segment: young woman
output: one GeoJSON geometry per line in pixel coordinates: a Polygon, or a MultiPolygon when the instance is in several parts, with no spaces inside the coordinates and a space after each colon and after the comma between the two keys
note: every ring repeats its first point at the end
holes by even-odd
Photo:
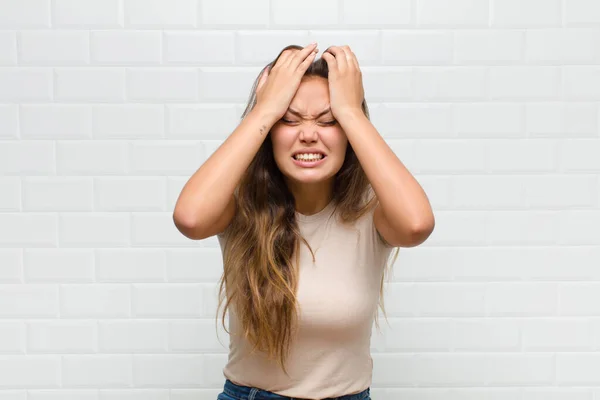
{"type": "Polygon", "coordinates": [[[362,76],[355,56],[348,46],[332,46],[316,61],[316,43],[306,47],[288,46],[264,68],[254,83],[249,101],[238,127],[186,183],[174,209],[174,223],[187,238],[201,239],[217,235],[223,254],[224,271],[220,281],[219,306],[227,299],[221,322],[225,325],[225,313],[229,308],[230,353],[224,370],[225,386],[218,400],[305,399],[369,400],[373,363],[369,352],[373,319],[377,322],[378,301],[385,313],[382,294],[386,265],[392,249],[402,247],[416,247],[430,235],[434,227],[434,217],[426,194],[371,124],[362,86],[362,76]]]}

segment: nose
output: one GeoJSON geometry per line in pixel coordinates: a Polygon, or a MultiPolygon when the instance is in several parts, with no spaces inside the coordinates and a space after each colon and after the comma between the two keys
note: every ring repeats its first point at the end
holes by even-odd
{"type": "Polygon", "coordinates": [[[307,126],[303,128],[302,129],[299,136],[301,141],[309,142],[313,142],[317,140],[319,135],[316,126],[310,125],[312,126],[307,126]]]}

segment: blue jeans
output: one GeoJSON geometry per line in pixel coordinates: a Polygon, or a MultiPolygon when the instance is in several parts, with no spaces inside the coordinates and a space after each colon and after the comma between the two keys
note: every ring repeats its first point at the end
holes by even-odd
{"type": "MultiPolygon", "coordinates": [[[[295,398],[286,396],[282,396],[274,393],[256,388],[238,385],[232,382],[228,379],[226,379],[223,392],[219,394],[217,400],[300,400],[300,398],[295,398]]],[[[370,388],[368,388],[357,394],[346,395],[339,397],[331,398],[329,399],[346,400],[371,400],[370,395],[370,388]]]]}

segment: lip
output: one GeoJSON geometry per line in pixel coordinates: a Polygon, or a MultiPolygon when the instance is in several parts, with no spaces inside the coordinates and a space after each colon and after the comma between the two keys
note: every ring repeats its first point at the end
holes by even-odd
{"type": "Polygon", "coordinates": [[[320,165],[326,160],[327,156],[325,155],[324,154],[323,158],[318,161],[305,161],[297,160],[292,156],[291,158],[295,165],[302,167],[309,168],[316,167],[320,165]]]}
{"type": "Polygon", "coordinates": [[[315,148],[305,148],[295,151],[296,152],[292,153],[292,157],[298,154],[307,154],[305,153],[322,154],[323,156],[327,156],[326,155],[322,150],[315,148]]]}

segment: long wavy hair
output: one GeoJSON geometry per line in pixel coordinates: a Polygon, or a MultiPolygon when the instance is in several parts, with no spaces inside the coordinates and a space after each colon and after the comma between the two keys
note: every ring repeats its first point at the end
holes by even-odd
{"type": "MultiPolygon", "coordinates": [[[[314,260],[314,252],[299,230],[295,215],[295,203],[293,195],[285,183],[283,175],[276,164],[269,132],[234,191],[237,206],[235,215],[224,234],[227,238],[223,253],[224,270],[220,280],[217,320],[222,304],[226,300],[222,315],[223,328],[230,333],[225,326],[225,315],[229,307],[233,307],[241,325],[241,333],[252,345],[252,352],[258,350],[264,352],[269,359],[277,361],[287,375],[285,364],[299,313],[296,295],[298,281],[299,247],[301,240],[308,247],[314,260]]],[[[351,224],[378,204],[369,180],[349,142],[343,164],[334,178],[333,193],[334,212],[338,212],[338,219],[345,224],[351,224]]],[[[247,106],[241,117],[242,121],[256,105],[256,90],[260,77],[264,71],[274,65],[286,49],[303,49],[295,44],[284,48],[274,60],[263,68],[253,84],[247,106]]],[[[320,57],[310,65],[304,75],[328,78],[328,67],[326,61],[320,57]]],[[[389,267],[387,264],[381,281],[379,304],[387,320],[384,302],[384,283],[389,267]]],[[[367,103],[363,101],[361,106],[364,113],[369,118],[367,103]]],[[[376,327],[380,330],[378,318],[375,312],[376,327]]],[[[399,249],[397,247],[392,265],[398,256],[399,249]]]]}

